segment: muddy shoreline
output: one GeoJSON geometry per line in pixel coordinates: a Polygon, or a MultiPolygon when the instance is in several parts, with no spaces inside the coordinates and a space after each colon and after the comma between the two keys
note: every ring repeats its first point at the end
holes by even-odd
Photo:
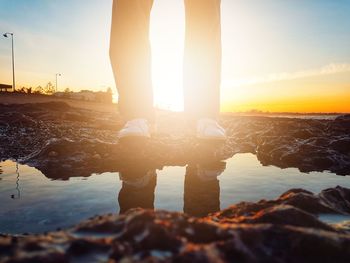
{"type": "Polygon", "coordinates": [[[123,121],[117,113],[96,111],[72,107],[63,102],[47,102],[49,103],[0,105],[0,160],[8,159],[17,160],[21,163],[33,166],[52,179],[67,179],[74,176],[88,176],[92,173],[99,173],[111,171],[118,171],[131,162],[145,161],[155,167],[162,167],[168,165],[184,165],[194,160],[224,160],[238,153],[254,153],[263,165],[273,165],[281,168],[296,167],[302,172],[321,171],[327,170],[340,175],[350,175],[350,115],[341,116],[333,120],[324,120],[270,117],[235,117],[223,116],[220,121],[227,131],[229,138],[225,144],[216,146],[204,145],[196,140],[192,134],[191,128],[179,113],[163,113],[158,116],[158,131],[151,140],[141,144],[135,143],[130,147],[117,142],[117,131],[122,127],[123,121]]]}

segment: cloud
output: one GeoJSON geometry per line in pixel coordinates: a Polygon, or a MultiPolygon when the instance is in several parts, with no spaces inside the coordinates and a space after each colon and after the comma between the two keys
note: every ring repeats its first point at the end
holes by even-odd
{"type": "Polygon", "coordinates": [[[275,73],[264,76],[258,76],[242,79],[235,79],[223,81],[223,86],[241,86],[252,85],[262,83],[273,82],[277,81],[290,80],[305,78],[317,76],[321,76],[334,74],[341,73],[350,72],[350,63],[331,63],[320,68],[304,70],[303,71],[289,72],[275,73]]]}
{"type": "Polygon", "coordinates": [[[313,69],[302,71],[295,72],[291,73],[287,73],[273,74],[269,75],[266,81],[274,81],[287,80],[303,78],[315,76],[329,75],[332,74],[347,72],[350,72],[350,64],[348,63],[332,63],[317,69],[313,69]]]}

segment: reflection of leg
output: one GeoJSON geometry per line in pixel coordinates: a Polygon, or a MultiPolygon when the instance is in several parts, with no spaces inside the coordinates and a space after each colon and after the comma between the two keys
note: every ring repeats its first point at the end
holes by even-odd
{"type": "Polygon", "coordinates": [[[186,169],[184,192],[184,212],[190,215],[197,216],[205,216],[209,213],[215,212],[220,210],[220,190],[219,181],[216,177],[221,173],[216,171],[203,170],[199,165],[188,165],[186,169]]]}
{"type": "Polygon", "coordinates": [[[219,112],[220,102],[220,93],[221,55],[221,38],[220,15],[220,0],[185,0],[186,16],[186,29],[185,44],[184,67],[184,85],[185,109],[192,117],[199,118],[216,118],[219,112]]]}
{"type": "Polygon", "coordinates": [[[133,178],[134,174],[127,174],[129,175],[124,174],[121,178],[123,180],[122,187],[119,193],[118,200],[120,209],[120,213],[123,213],[132,208],[136,208],[138,207],[150,209],[154,209],[154,193],[156,185],[157,178],[156,173],[153,169],[153,171],[149,171],[145,173],[142,177],[133,178]]]}
{"type": "Polygon", "coordinates": [[[153,0],[114,0],[113,7],[110,52],[110,57],[119,95],[119,107],[121,112],[127,120],[138,118],[144,118],[153,119],[153,98],[151,82],[151,52],[149,40],[149,28],[150,12],[153,4],[153,0]]]}

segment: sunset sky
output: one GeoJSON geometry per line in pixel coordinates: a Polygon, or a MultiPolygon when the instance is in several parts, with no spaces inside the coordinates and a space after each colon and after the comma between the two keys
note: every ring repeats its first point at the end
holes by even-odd
{"type": "MultiPolygon", "coordinates": [[[[222,0],[222,42],[223,46],[222,79],[222,111],[244,111],[254,109],[269,111],[330,112],[350,112],[350,0],[310,0],[306,1],[286,0],[222,0]]],[[[67,88],[77,91],[83,89],[104,90],[108,87],[115,89],[108,53],[112,0],[62,0],[58,1],[38,0],[0,0],[0,33],[15,32],[16,76],[17,86],[36,86],[55,81],[55,73],[62,73],[59,83],[60,90],[67,88]]],[[[184,8],[182,0],[155,0],[152,12],[151,31],[153,82],[157,107],[182,110],[182,68],[184,33],[184,8]]],[[[9,39],[0,37],[0,83],[12,83],[11,65],[11,44],[9,39]]]]}

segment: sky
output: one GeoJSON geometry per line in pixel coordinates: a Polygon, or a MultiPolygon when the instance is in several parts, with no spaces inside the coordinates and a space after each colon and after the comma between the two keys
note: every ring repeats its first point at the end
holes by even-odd
{"type": "MultiPolygon", "coordinates": [[[[222,111],[245,111],[253,109],[267,111],[329,112],[350,112],[350,0],[306,0],[302,1],[288,0],[222,0],[222,42],[223,48],[221,102],[222,111]]],[[[17,86],[42,86],[49,82],[55,83],[55,73],[61,73],[58,86],[60,91],[66,88],[77,91],[82,89],[101,90],[111,87],[116,91],[109,59],[109,41],[112,0],[0,0],[0,33],[15,32],[16,80],[17,86]]],[[[184,3],[179,0],[155,0],[151,15],[152,77],[155,96],[155,105],[162,108],[178,110],[182,110],[182,68],[184,33],[184,3]]],[[[11,65],[11,40],[0,37],[0,83],[12,83],[11,65]]]]}

